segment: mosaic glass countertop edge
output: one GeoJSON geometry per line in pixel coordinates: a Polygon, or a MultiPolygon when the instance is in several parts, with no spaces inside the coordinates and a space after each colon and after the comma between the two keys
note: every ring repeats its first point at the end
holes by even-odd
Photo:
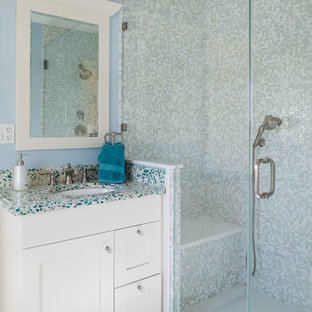
{"type": "Polygon", "coordinates": [[[10,188],[0,189],[0,208],[6,209],[11,215],[18,216],[22,216],[71,208],[84,207],[92,205],[99,205],[111,202],[145,197],[147,196],[165,194],[166,190],[164,188],[133,181],[127,181],[125,184],[109,186],[115,188],[113,192],[107,193],[80,195],[70,195],[62,194],[62,191],[87,188],[90,187],[99,187],[99,183],[92,183],[88,185],[76,184],[67,186],[65,185],[54,187],[40,186],[28,188],[26,191],[16,191],[10,188]]]}

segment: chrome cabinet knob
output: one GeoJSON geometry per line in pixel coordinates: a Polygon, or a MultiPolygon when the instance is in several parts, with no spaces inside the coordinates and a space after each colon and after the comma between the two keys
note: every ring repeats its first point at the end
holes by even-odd
{"type": "Polygon", "coordinates": [[[143,292],[144,290],[143,286],[142,285],[138,285],[137,288],[139,291],[143,292]]]}
{"type": "Polygon", "coordinates": [[[136,232],[138,235],[143,236],[144,234],[145,233],[141,230],[139,228],[136,232]]]}
{"type": "Polygon", "coordinates": [[[110,254],[111,252],[112,254],[112,248],[111,248],[108,246],[106,246],[105,249],[106,252],[110,254]]]}

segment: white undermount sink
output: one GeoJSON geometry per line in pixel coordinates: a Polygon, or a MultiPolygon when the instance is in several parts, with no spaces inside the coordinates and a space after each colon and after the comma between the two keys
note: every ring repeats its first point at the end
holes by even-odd
{"type": "Polygon", "coordinates": [[[82,189],[76,189],[64,191],[58,192],[58,194],[68,196],[74,196],[91,195],[110,193],[116,190],[113,188],[84,188],[82,189]]]}

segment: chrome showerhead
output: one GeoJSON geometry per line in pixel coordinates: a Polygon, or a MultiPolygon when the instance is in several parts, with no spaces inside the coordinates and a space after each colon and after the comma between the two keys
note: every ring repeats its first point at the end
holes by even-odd
{"type": "Polygon", "coordinates": [[[92,76],[92,72],[91,71],[86,69],[82,64],[79,64],[78,67],[81,71],[80,74],[80,78],[83,80],[87,80],[92,76]]]}
{"type": "Polygon", "coordinates": [[[265,130],[273,130],[279,128],[279,127],[282,123],[282,121],[280,118],[272,116],[273,115],[267,115],[259,128],[256,138],[254,142],[254,148],[256,148],[258,146],[263,147],[265,144],[265,140],[261,138],[265,130]]]}
{"type": "Polygon", "coordinates": [[[273,117],[272,115],[267,115],[264,120],[263,124],[266,130],[273,130],[277,128],[279,128],[282,123],[282,121],[281,119],[277,117],[273,117]]]}

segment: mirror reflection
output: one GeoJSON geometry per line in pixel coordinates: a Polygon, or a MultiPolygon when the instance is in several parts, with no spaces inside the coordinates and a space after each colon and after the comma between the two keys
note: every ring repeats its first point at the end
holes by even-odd
{"type": "Polygon", "coordinates": [[[31,17],[31,57],[30,132],[30,137],[71,137],[84,136],[91,137],[98,136],[98,26],[78,21],[32,12],[31,17]]]}

